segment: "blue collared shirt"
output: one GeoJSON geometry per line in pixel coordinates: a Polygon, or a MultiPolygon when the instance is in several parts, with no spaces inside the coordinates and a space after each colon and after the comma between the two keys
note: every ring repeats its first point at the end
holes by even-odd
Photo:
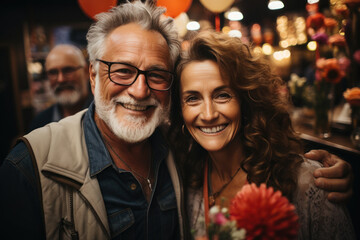
{"type": "Polygon", "coordinates": [[[84,130],[86,143],[88,147],[88,151],[90,166],[90,176],[97,178],[101,189],[107,213],[112,239],[179,239],[179,226],[177,208],[175,194],[170,176],[165,161],[169,151],[165,141],[160,131],[156,130],[150,138],[152,152],[151,157],[154,171],[155,181],[150,201],[148,203],[139,183],[132,173],[116,167],[103,141],[93,118],[94,112],[94,104],[91,104],[84,118],[84,130]]]}

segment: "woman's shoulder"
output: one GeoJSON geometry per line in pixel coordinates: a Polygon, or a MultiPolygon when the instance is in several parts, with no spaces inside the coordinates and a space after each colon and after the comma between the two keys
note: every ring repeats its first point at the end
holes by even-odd
{"type": "Polygon", "coordinates": [[[321,201],[325,199],[326,197],[326,192],[316,187],[315,182],[315,177],[314,179],[313,173],[317,168],[321,168],[322,166],[321,162],[311,160],[303,157],[304,161],[303,161],[298,169],[297,178],[297,188],[294,194],[293,198],[295,202],[297,201],[303,204],[306,202],[310,201],[315,198],[321,201]]]}

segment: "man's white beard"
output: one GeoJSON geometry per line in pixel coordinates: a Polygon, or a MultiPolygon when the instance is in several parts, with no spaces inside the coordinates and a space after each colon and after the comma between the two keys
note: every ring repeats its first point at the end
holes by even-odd
{"type": "Polygon", "coordinates": [[[151,98],[145,101],[137,101],[132,98],[128,96],[121,96],[112,98],[109,103],[105,102],[100,92],[100,87],[99,75],[96,76],[96,81],[94,99],[95,103],[96,111],[99,116],[108,126],[115,135],[119,138],[127,142],[132,143],[140,142],[150,137],[158,126],[168,120],[169,110],[168,106],[164,107],[155,99],[151,98]],[[138,105],[155,105],[156,107],[155,111],[149,119],[145,117],[138,117],[130,115],[125,115],[118,118],[116,112],[116,107],[121,107],[117,102],[133,104],[138,105]]]}
{"type": "Polygon", "coordinates": [[[55,98],[56,102],[62,106],[72,106],[79,102],[79,101],[81,98],[81,92],[77,90],[74,90],[70,92],[63,92],[57,95],[55,95],[55,98]]]}

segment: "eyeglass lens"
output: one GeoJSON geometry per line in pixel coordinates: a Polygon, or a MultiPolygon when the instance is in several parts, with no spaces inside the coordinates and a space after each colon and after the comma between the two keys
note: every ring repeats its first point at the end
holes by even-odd
{"type": "Polygon", "coordinates": [[[110,80],[118,84],[123,85],[131,85],[137,78],[141,74],[145,74],[147,82],[150,88],[157,90],[165,90],[169,89],[172,83],[173,77],[171,73],[162,70],[158,70],[142,71],[132,66],[124,64],[118,63],[114,63],[110,65],[109,74],[110,80]]]}

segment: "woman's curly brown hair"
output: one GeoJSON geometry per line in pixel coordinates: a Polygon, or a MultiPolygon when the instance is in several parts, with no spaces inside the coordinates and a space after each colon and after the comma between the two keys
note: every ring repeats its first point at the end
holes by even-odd
{"type": "Polygon", "coordinates": [[[280,87],[284,84],[281,78],[273,74],[269,64],[259,57],[254,57],[249,47],[242,43],[240,39],[231,37],[221,33],[206,31],[194,38],[189,49],[182,57],[177,68],[177,78],[172,89],[172,104],[170,116],[171,125],[168,134],[177,160],[181,168],[186,186],[201,187],[203,182],[203,172],[205,160],[208,156],[206,150],[193,140],[189,132],[183,133],[182,128],[183,122],[180,98],[180,82],[182,70],[192,61],[212,60],[218,64],[222,78],[230,80],[230,86],[236,93],[241,105],[241,127],[236,137],[240,138],[245,157],[241,164],[242,168],[247,174],[248,182],[259,184],[264,183],[280,191],[290,199],[297,185],[297,168],[303,160],[299,154],[303,152],[301,142],[291,125],[291,121],[288,111],[288,103],[279,92],[280,87]]]}

